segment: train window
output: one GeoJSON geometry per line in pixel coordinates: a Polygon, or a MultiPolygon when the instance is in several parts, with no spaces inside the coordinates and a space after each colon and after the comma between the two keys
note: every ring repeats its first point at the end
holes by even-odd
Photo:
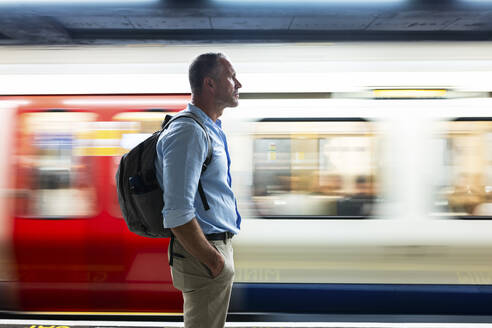
{"type": "Polygon", "coordinates": [[[18,217],[63,218],[86,217],[94,214],[96,208],[94,178],[94,159],[87,154],[91,123],[96,120],[96,114],[79,112],[37,112],[20,114],[19,146],[17,156],[17,182],[16,213],[18,217]]]}
{"type": "Polygon", "coordinates": [[[438,171],[438,176],[436,180],[436,194],[433,214],[439,216],[473,219],[473,218],[492,219],[492,120],[464,118],[449,122],[443,122],[439,130],[444,132],[437,140],[441,162],[438,171]]]}
{"type": "Polygon", "coordinates": [[[361,119],[333,120],[315,120],[301,121],[267,119],[256,123],[254,135],[253,182],[253,201],[258,212],[263,218],[297,218],[301,217],[312,218],[365,218],[373,215],[378,196],[376,189],[378,178],[376,137],[372,123],[361,119]]]}
{"type": "MultiPolygon", "coordinates": [[[[113,157],[111,176],[114,177],[118,168],[121,156],[137,145],[148,137],[154,132],[160,129],[166,113],[160,112],[150,112],[126,112],[117,114],[113,117],[113,121],[124,123],[122,126],[123,129],[119,135],[119,149],[117,155],[113,157]]],[[[122,215],[119,206],[116,191],[115,180],[112,178],[112,203],[110,206],[110,211],[113,216],[122,218],[122,215]]]]}

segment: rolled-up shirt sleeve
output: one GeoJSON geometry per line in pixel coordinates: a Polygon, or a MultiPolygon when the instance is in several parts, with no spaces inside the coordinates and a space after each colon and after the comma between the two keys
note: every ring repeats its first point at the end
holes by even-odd
{"type": "Polygon", "coordinates": [[[164,228],[173,228],[185,224],[190,221],[195,217],[195,209],[194,204],[203,163],[206,157],[207,148],[206,135],[204,131],[190,119],[183,118],[172,123],[167,132],[165,138],[161,144],[162,164],[164,195],[164,206],[163,210],[164,224],[164,228]]]}

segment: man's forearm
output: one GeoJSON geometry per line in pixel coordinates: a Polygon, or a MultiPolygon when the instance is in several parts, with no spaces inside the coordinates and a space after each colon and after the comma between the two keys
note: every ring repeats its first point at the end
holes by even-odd
{"type": "Polygon", "coordinates": [[[174,235],[185,249],[193,256],[208,267],[215,278],[222,270],[224,265],[224,259],[220,253],[209,243],[202,231],[195,217],[191,221],[185,224],[171,229],[174,235]]]}

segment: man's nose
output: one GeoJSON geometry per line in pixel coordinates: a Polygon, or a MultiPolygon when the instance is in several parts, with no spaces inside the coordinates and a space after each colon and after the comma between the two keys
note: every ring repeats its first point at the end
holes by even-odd
{"type": "Polygon", "coordinates": [[[238,81],[240,80],[235,79],[236,88],[238,89],[242,87],[242,84],[238,81]]]}

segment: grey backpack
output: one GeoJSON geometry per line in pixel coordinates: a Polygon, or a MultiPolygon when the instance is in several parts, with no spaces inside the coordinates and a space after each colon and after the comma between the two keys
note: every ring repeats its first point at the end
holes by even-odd
{"type": "MultiPolygon", "coordinates": [[[[171,230],[164,228],[163,223],[162,209],[164,205],[163,196],[163,192],[156,178],[154,162],[157,154],[156,145],[160,135],[175,119],[187,118],[195,120],[202,128],[206,133],[208,145],[208,151],[206,159],[203,164],[201,174],[205,171],[212,158],[212,150],[211,141],[206,128],[198,117],[190,112],[181,112],[174,116],[166,115],[160,130],[152,134],[152,135],[122,156],[116,175],[116,186],[120,208],[129,230],[141,236],[156,238],[166,238],[171,237],[171,230]]],[[[205,210],[209,209],[208,203],[200,181],[199,180],[198,190],[205,210]]]]}

